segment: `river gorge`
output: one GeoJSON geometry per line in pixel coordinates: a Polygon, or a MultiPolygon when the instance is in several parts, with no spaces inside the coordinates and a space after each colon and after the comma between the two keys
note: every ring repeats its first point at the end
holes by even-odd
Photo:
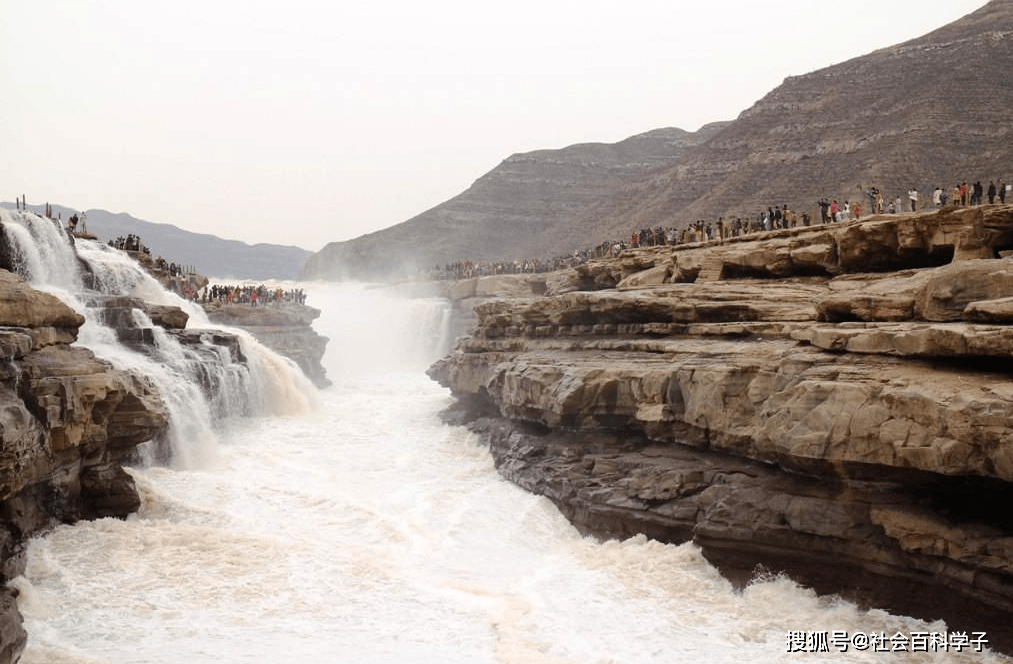
{"type": "MultiPolygon", "coordinates": [[[[8,299],[9,401],[28,413],[4,422],[27,422],[21,464],[8,468],[5,641],[9,658],[31,663],[318,662],[737,662],[841,661],[1004,661],[1009,613],[1009,524],[1001,509],[1008,492],[1005,304],[1012,210],[996,206],[764,234],[721,243],[640,249],[564,272],[400,286],[304,283],[321,312],[315,326],[330,339],[322,362],[333,385],[322,389],[239,330],[217,327],[125,266],[109,269],[131,287],[75,307],[72,290],[34,281],[75,260],[62,253],[5,287],[8,299]],[[118,331],[103,321],[122,318],[125,305],[139,333],[118,331]],[[184,326],[160,306],[190,311],[184,326]]],[[[73,250],[102,266],[123,258],[82,244],[73,250]]]]}

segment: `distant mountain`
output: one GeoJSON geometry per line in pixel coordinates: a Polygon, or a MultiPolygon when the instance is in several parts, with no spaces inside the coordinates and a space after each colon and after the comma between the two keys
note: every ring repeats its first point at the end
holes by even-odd
{"type": "Polygon", "coordinates": [[[403,223],[345,242],[331,243],[308,260],[304,277],[339,279],[381,279],[402,272],[412,272],[459,259],[488,260],[549,256],[572,251],[594,241],[595,234],[570,223],[593,205],[619,195],[628,184],[660,172],[724,126],[718,122],[693,133],[674,128],[657,129],[614,144],[580,144],[557,150],[544,150],[512,155],[459,195],[403,223]]]}
{"type": "MultiPolygon", "coordinates": [[[[155,223],[137,219],[125,213],[114,214],[104,210],[87,210],[87,230],[105,242],[132,234],[139,236],[143,244],[150,248],[153,257],[161,256],[167,261],[194,268],[198,273],[208,276],[229,277],[240,279],[297,279],[311,252],[297,247],[269,244],[250,245],[239,241],[223,239],[215,235],[194,233],[170,224],[155,223]]],[[[52,205],[54,215],[59,213],[64,222],[76,211],[59,205],[52,205]]],[[[0,207],[13,209],[16,204],[0,202],[0,207]]],[[[28,205],[29,210],[41,211],[42,206],[28,205]]]]}
{"type": "Polygon", "coordinates": [[[306,262],[306,276],[339,279],[352,277],[376,279],[455,260],[487,261],[566,254],[611,239],[629,238],[631,232],[648,226],[683,227],[699,219],[715,220],[720,216],[754,216],[769,206],[786,204],[799,211],[813,211],[822,195],[864,203],[863,188],[876,185],[891,199],[915,187],[927,198],[936,184],[948,189],[958,182],[1013,177],[1013,16],[1013,0],[994,0],[975,12],[920,38],[802,76],[791,76],[732,122],[712,124],[692,134],[673,128],[648,132],[613,145],[592,144],[513,155],[457,196],[399,225],[345,242],[329,244],[306,262]]]}

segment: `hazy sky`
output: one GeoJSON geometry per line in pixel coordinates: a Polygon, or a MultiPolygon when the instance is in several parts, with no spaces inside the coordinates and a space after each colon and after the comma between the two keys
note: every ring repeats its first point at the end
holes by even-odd
{"type": "Polygon", "coordinates": [[[674,126],[693,131],[708,122],[733,119],[788,76],[802,74],[929,32],[982,6],[985,0],[607,0],[429,0],[425,2],[382,0],[0,0],[0,201],[26,193],[29,203],[53,202],[81,209],[100,208],[247,242],[293,244],[311,249],[399,223],[457,194],[512,153],[584,142],[613,142],[657,127],[674,126]]]}

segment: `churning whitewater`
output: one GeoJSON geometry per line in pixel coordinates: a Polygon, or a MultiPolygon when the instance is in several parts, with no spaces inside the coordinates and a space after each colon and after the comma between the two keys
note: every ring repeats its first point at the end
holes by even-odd
{"type": "MultiPolygon", "coordinates": [[[[384,289],[358,285],[301,284],[323,314],[316,328],[330,339],[325,365],[334,384],[311,403],[313,389],[285,372],[291,367],[265,351],[251,372],[218,384],[229,395],[204,397],[183,350],[166,348],[158,361],[130,355],[91,317],[81,342],[116,364],[156,375],[175,389],[174,452],[187,458],[172,468],[151,466],[131,469],[143,498],[140,513],[124,521],[108,519],[59,527],[31,543],[26,574],[15,580],[30,642],[22,661],[32,664],[370,663],[635,664],[686,662],[875,662],[1004,661],[990,654],[872,652],[788,653],[789,631],[903,634],[944,631],[946,626],[856,609],[847,603],[819,597],[784,579],[764,579],[737,593],[692,545],[664,545],[641,538],[601,543],[579,535],[547,500],[527,493],[498,477],[489,455],[464,428],[444,425],[437,414],[452,402],[447,392],[423,376],[424,367],[449,349],[449,304],[440,300],[400,299],[384,289]],[[248,415],[222,427],[216,414],[233,409],[248,415]]],[[[172,299],[99,246],[77,247],[109,289],[172,299]]],[[[48,286],[84,310],[89,308],[70,282],[48,286]]]]}

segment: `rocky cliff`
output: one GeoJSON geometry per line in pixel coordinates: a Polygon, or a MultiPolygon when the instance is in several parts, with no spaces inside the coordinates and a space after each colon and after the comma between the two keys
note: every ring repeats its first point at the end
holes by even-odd
{"type": "Polygon", "coordinates": [[[277,302],[262,306],[251,306],[247,304],[226,304],[218,302],[204,303],[209,319],[213,322],[243,329],[249,332],[264,345],[281,355],[292,359],[318,387],[325,387],[331,384],[322,365],[328,339],[314,331],[311,324],[321,313],[319,309],[300,304],[285,302],[277,302]]]}
{"type": "MultiPolygon", "coordinates": [[[[53,296],[28,287],[20,277],[0,269],[0,466],[0,580],[5,584],[23,571],[26,540],[56,523],[109,516],[124,517],[140,505],[132,478],[121,468],[139,443],[158,438],[167,426],[167,417],[157,389],[143,378],[113,368],[86,349],[71,345],[85,319],[53,296]]],[[[26,639],[11,588],[4,587],[0,602],[0,662],[17,661],[26,639]]]]}
{"type": "Polygon", "coordinates": [[[783,571],[819,591],[929,619],[945,618],[951,629],[987,631],[993,647],[1013,652],[1013,522],[1006,505],[1013,495],[1013,391],[1009,386],[1013,337],[1013,259],[999,258],[1013,247],[1013,205],[947,209],[921,215],[891,215],[843,224],[777,231],[706,244],[627,250],[622,256],[539,277],[490,277],[456,286],[465,297],[507,282],[513,297],[487,297],[475,306],[476,326],[428,373],[453,391],[459,403],[448,416],[468,422],[489,446],[502,475],[531,491],[547,496],[583,531],[603,537],[626,537],[640,532],[669,543],[693,540],[727,576],[742,583],[760,570],[783,571]]]}
{"type": "Polygon", "coordinates": [[[1013,0],[993,0],[976,12],[920,38],[800,76],[791,76],[733,121],[713,124],[691,134],[674,128],[650,132],[613,145],[583,145],[511,156],[458,196],[402,224],[346,242],[332,243],[307,261],[304,276],[334,279],[375,279],[457,260],[489,261],[552,257],[610,240],[628,238],[633,230],[658,226],[682,228],[699,219],[713,221],[720,217],[752,217],[773,204],[816,215],[816,203],[822,195],[861,203],[870,210],[863,189],[877,185],[890,200],[916,186],[926,200],[936,184],[949,190],[958,182],[1004,177],[1010,182],[1013,145],[1009,139],[1013,118],[1013,78],[1004,74],[1013,58],[1013,0]]]}

